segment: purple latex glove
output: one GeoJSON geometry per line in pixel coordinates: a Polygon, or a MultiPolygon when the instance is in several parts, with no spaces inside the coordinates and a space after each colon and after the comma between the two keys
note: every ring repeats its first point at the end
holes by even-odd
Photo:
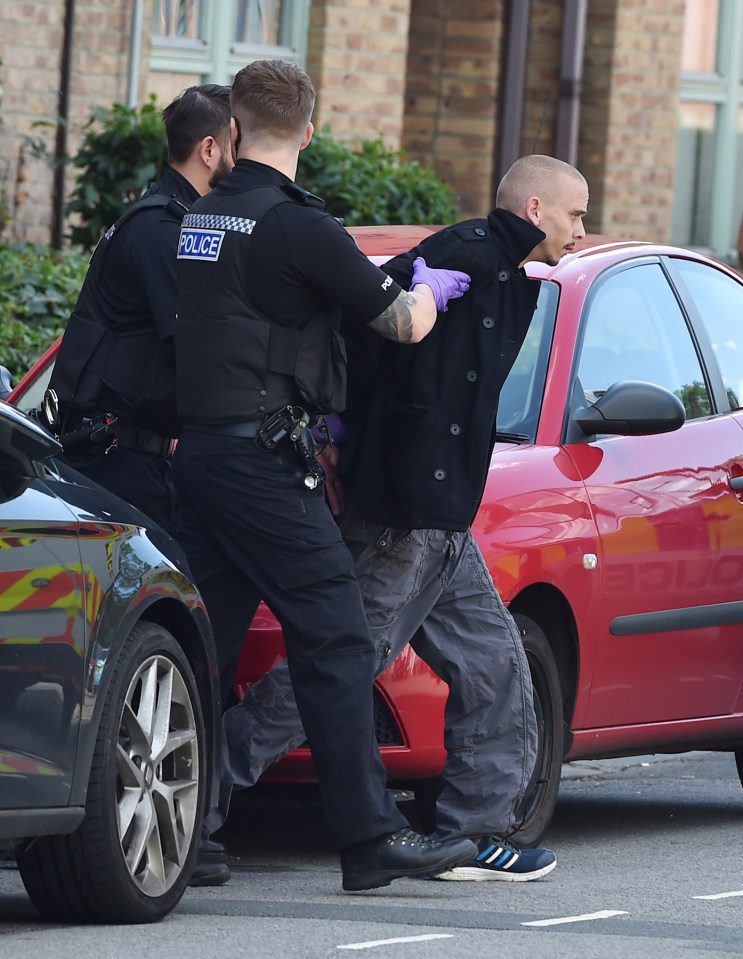
{"type": "MultiPolygon", "coordinates": [[[[324,419],[333,445],[342,445],[348,433],[348,429],[336,413],[324,414],[324,419]]],[[[316,440],[321,443],[325,443],[325,437],[321,429],[317,426],[312,428],[311,432],[316,440]]]]}
{"type": "Polygon", "coordinates": [[[411,285],[411,289],[417,284],[424,284],[429,286],[432,291],[438,312],[446,312],[448,300],[461,297],[469,288],[471,279],[469,275],[463,272],[445,269],[434,269],[428,267],[423,257],[417,257],[413,263],[413,273],[411,285]]]}

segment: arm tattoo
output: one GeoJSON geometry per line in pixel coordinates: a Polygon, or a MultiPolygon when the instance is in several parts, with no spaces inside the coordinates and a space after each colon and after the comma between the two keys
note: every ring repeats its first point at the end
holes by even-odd
{"type": "Polygon", "coordinates": [[[413,333],[413,322],[409,307],[415,302],[415,298],[408,292],[402,291],[384,312],[367,324],[385,337],[398,342],[405,343],[411,342],[413,333]]]}

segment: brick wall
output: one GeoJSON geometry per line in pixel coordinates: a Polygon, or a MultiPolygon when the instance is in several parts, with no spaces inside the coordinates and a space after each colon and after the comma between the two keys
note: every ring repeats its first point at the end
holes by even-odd
{"type": "Polygon", "coordinates": [[[589,5],[579,148],[579,163],[589,182],[591,192],[589,226],[593,229],[617,235],[633,235],[662,242],[670,239],[678,122],[678,97],[681,69],[681,53],[684,0],[593,0],[589,5]]]}
{"type": "MultiPolygon", "coordinates": [[[[587,226],[593,231],[668,241],[671,225],[684,0],[591,0],[588,7],[577,163],[589,181],[591,196],[587,226]]],[[[474,0],[412,0],[403,144],[411,156],[431,166],[457,191],[461,216],[481,214],[492,206],[499,151],[500,79],[506,32],[506,3],[474,0]]],[[[554,0],[532,0],[525,79],[524,106],[520,153],[554,153],[560,84],[560,63],[564,5],[554,0]]]]}
{"type": "Polygon", "coordinates": [[[390,148],[399,148],[402,133],[405,72],[408,38],[409,0],[313,0],[310,21],[307,69],[319,94],[314,121],[319,130],[327,123],[334,138],[350,142],[359,139],[372,139],[381,134],[390,148]]]}
{"type": "MultiPolygon", "coordinates": [[[[39,243],[48,243],[51,235],[53,176],[47,163],[34,158],[24,141],[27,136],[42,137],[53,153],[63,38],[64,0],[3,0],[0,4],[0,35],[3,39],[0,72],[5,90],[0,115],[0,178],[9,203],[11,220],[3,234],[16,239],[39,243]],[[34,129],[34,121],[44,121],[51,126],[34,129]]],[[[82,127],[96,105],[126,101],[127,93],[132,4],[126,0],[76,0],[67,152],[73,155],[80,141],[82,127]]],[[[145,6],[145,18],[151,17],[151,0],[145,6]]],[[[70,171],[67,176],[68,186],[74,174],[70,171]]],[[[145,48],[142,61],[146,64],[147,52],[145,48]]]]}
{"type": "Polygon", "coordinates": [[[460,216],[481,215],[491,207],[495,166],[500,66],[503,37],[503,3],[480,0],[412,0],[404,126],[402,144],[409,156],[434,169],[456,191],[460,216]]]}
{"type": "Polygon", "coordinates": [[[528,43],[528,53],[525,78],[524,109],[520,154],[525,155],[533,153],[554,154],[560,86],[560,62],[563,22],[562,3],[555,3],[550,0],[532,0],[532,11],[528,43]]]}
{"type": "MultiPolygon", "coordinates": [[[[348,141],[382,135],[389,147],[403,146],[409,157],[430,166],[457,192],[460,216],[479,215],[491,207],[497,175],[502,64],[506,29],[507,0],[312,0],[307,67],[318,91],[316,125],[329,124],[333,136],[348,141]]],[[[670,237],[684,0],[590,0],[588,7],[578,160],[592,190],[587,224],[591,230],[664,240],[670,237]]],[[[13,220],[5,235],[41,243],[50,240],[53,183],[50,169],[23,145],[35,120],[55,122],[65,0],[0,0],[0,34],[3,38],[1,76],[5,89],[0,130],[0,178],[10,201],[13,220]]],[[[77,0],[68,152],[75,153],[82,127],[95,105],[127,100],[131,13],[130,0],[77,0]]],[[[564,4],[555,0],[532,0],[521,151],[554,152],[564,4]],[[551,99],[536,144],[548,89],[551,99]]],[[[146,0],[141,65],[146,76],[152,0],[146,0]]],[[[55,140],[53,125],[44,135],[51,149],[55,140]]],[[[142,75],[140,97],[148,92],[142,75]]]]}

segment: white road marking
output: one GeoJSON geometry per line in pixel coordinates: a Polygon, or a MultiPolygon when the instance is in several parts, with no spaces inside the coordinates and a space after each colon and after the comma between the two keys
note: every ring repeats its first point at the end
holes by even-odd
{"type": "Polygon", "coordinates": [[[621,915],[629,915],[624,911],[604,910],[593,913],[574,916],[524,922],[520,925],[529,926],[548,926],[566,923],[589,921],[621,915]]]}
{"type": "Polygon", "coordinates": [[[691,898],[698,900],[714,900],[732,897],[743,897],[743,890],[739,891],[735,891],[716,894],[695,896],[691,898]]]}
{"type": "Polygon", "coordinates": [[[447,934],[428,934],[419,936],[403,937],[359,943],[343,945],[338,945],[337,949],[366,949],[384,945],[401,943],[420,942],[439,939],[452,938],[454,936],[447,934]]]}

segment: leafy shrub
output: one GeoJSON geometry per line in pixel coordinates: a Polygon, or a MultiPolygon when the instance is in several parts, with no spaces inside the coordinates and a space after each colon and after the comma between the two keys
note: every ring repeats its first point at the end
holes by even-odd
{"type": "Polygon", "coordinates": [[[87,259],[77,251],[60,252],[50,248],[21,243],[0,244],[0,364],[8,368],[16,382],[63,330],[77,298],[87,267],[87,259]]]}
{"type": "Polygon", "coordinates": [[[387,150],[381,138],[363,141],[356,152],[340,142],[333,141],[326,126],[321,133],[316,133],[310,144],[300,155],[297,177],[298,184],[322,197],[329,212],[344,219],[347,225],[404,223],[411,224],[452,222],[457,216],[454,193],[431,169],[421,166],[417,161],[403,162],[404,152],[387,150]]]}
{"type": "MultiPolygon", "coordinates": [[[[326,127],[300,155],[297,179],[302,186],[324,198],[331,214],[345,218],[347,225],[397,223],[448,223],[456,218],[455,194],[432,171],[415,161],[403,162],[404,152],[387,150],[381,138],[363,141],[357,151],[335,141],[326,127]]],[[[96,110],[86,125],[86,134],[80,150],[70,163],[80,171],[67,212],[78,214],[79,222],[70,232],[71,241],[89,250],[128,204],[137,199],[148,184],[161,176],[167,161],[167,144],[160,110],[153,95],[139,110],[119,104],[96,110]]]]}
{"type": "Polygon", "coordinates": [[[79,223],[70,230],[70,241],[90,250],[101,235],[120,215],[123,209],[138,198],[149,183],[160,178],[167,163],[167,141],[161,115],[155,96],[151,95],[148,102],[138,109],[119,104],[95,110],[85,127],[86,132],[80,149],[70,163],[81,171],[65,212],[79,214],[79,223]]]}

